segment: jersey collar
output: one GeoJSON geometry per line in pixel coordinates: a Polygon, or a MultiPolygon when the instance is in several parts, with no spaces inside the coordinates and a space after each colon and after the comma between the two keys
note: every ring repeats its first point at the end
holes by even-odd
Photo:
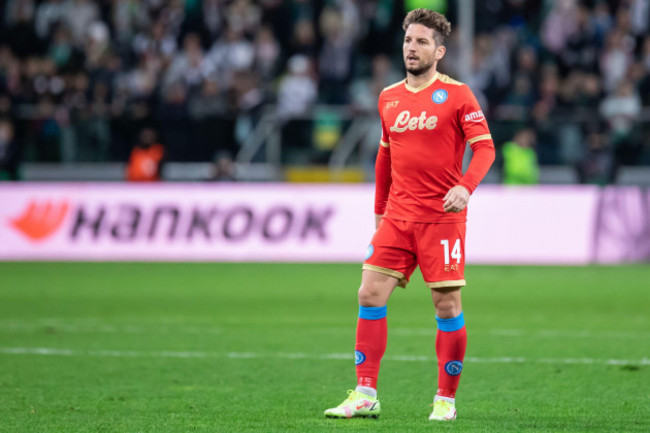
{"type": "Polygon", "coordinates": [[[407,90],[413,93],[417,93],[425,89],[435,82],[438,78],[440,74],[437,70],[431,79],[417,88],[410,86],[407,82],[405,78],[404,83],[407,90]]]}

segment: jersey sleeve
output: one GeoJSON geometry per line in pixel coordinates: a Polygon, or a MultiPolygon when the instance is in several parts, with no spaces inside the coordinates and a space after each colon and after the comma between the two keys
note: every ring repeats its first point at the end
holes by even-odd
{"type": "Polygon", "coordinates": [[[473,154],[470,164],[466,172],[463,176],[459,184],[467,189],[471,194],[486,175],[495,158],[495,149],[486,119],[474,95],[467,85],[463,85],[460,89],[460,94],[458,120],[464,135],[465,141],[470,144],[473,154]]]}
{"type": "Polygon", "coordinates": [[[467,85],[462,85],[459,90],[458,101],[458,120],[466,141],[471,145],[480,141],[488,140],[492,143],[492,138],[485,117],[477,100],[473,93],[467,85]]]}
{"type": "Polygon", "coordinates": [[[382,216],[385,212],[391,185],[392,184],[391,169],[390,143],[387,129],[384,122],[382,114],[382,108],[384,105],[382,102],[382,95],[380,95],[378,102],[378,107],[381,123],[382,131],[382,135],[375,165],[375,214],[382,216]]]}
{"type": "Polygon", "coordinates": [[[384,121],[382,113],[383,108],[385,105],[383,102],[383,92],[378,99],[378,110],[381,123],[382,132],[380,144],[384,147],[389,147],[390,143],[389,134],[384,121]]]}
{"type": "Polygon", "coordinates": [[[375,203],[374,207],[376,215],[382,215],[385,213],[391,186],[392,185],[391,166],[391,159],[389,147],[380,146],[375,165],[375,203]]]}

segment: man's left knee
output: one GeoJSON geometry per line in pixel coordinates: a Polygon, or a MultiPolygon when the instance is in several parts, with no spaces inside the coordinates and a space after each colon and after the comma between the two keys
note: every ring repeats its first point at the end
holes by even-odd
{"type": "Polygon", "coordinates": [[[434,304],[436,311],[436,316],[442,319],[447,319],[456,317],[461,314],[462,310],[460,291],[460,287],[450,287],[452,288],[436,289],[432,289],[434,304]]]}

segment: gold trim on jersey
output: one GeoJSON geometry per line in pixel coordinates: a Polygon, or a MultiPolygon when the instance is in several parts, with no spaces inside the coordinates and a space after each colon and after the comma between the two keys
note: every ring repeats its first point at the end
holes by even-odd
{"type": "Polygon", "coordinates": [[[425,282],[425,283],[429,288],[434,289],[438,288],[457,287],[463,287],[467,284],[465,279],[461,279],[459,280],[450,280],[435,282],[425,282]]]}
{"type": "Polygon", "coordinates": [[[441,81],[443,83],[451,85],[460,86],[465,84],[452,78],[445,74],[440,73],[436,71],[433,77],[428,81],[422,85],[416,88],[409,85],[406,79],[400,81],[388,86],[383,89],[385,91],[392,89],[403,84],[407,90],[413,93],[417,93],[425,89],[437,80],[441,81]]]}
{"type": "Polygon", "coordinates": [[[397,285],[400,287],[405,288],[408,281],[403,273],[386,268],[381,267],[368,264],[363,264],[362,269],[367,270],[373,271],[397,278],[399,281],[397,285]]]}
{"type": "Polygon", "coordinates": [[[454,85],[459,86],[465,84],[461,82],[451,78],[447,75],[443,74],[439,74],[438,80],[446,84],[454,85]]]}
{"type": "Polygon", "coordinates": [[[382,140],[380,140],[380,145],[387,148],[390,147],[390,144],[386,142],[385,142],[382,140]]]}
{"type": "Polygon", "coordinates": [[[436,71],[431,79],[425,83],[420,86],[416,88],[409,85],[405,79],[404,83],[407,90],[413,93],[417,93],[425,89],[431,85],[441,74],[440,73],[436,71]]]}
{"type": "Polygon", "coordinates": [[[481,135],[468,140],[466,141],[470,144],[483,140],[490,140],[492,139],[491,134],[483,134],[485,135],[481,135]]]}

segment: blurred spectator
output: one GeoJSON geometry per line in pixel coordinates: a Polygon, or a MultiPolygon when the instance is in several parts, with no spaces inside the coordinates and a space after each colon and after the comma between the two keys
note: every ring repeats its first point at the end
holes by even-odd
{"type": "Polygon", "coordinates": [[[233,153],[237,151],[236,141],[234,137],[235,123],[234,109],[228,99],[229,97],[215,80],[205,80],[200,92],[190,97],[188,108],[193,127],[196,144],[197,160],[210,160],[215,151],[227,151],[233,153]]]}
{"type": "Polygon", "coordinates": [[[353,45],[352,32],[346,28],[346,23],[342,14],[334,9],[326,9],[321,16],[320,25],[324,40],[319,58],[320,96],[324,103],[333,104],[344,104],[348,102],[349,98],[347,87],[352,77],[352,53],[353,45]]]}
{"type": "Polygon", "coordinates": [[[286,119],[306,113],[316,101],[317,97],[317,84],[312,74],[310,61],[305,56],[297,55],[289,59],[287,74],[281,79],[278,90],[277,111],[279,119],[286,119]]]}
{"type": "Polygon", "coordinates": [[[545,47],[555,54],[561,54],[565,48],[569,37],[577,31],[578,27],[578,13],[579,15],[578,5],[576,0],[559,0],[552,3],[552,8],[546,17],[542,25],[541,34],[545,47]]]}
{"type": "Polygon", "coordinates": [[[632,61],[633,49],[633,43],[629,36],[617,29],[615,29],[608,34],[604,51],[600,59],[600,68],[603,75],[604,85],[605,89],[610,92],[615,90],[619,83],[625,76],[626,72],[632,61]]]}
{"type": "Polygon", "coordinates": [[[281,49],[278,42],[269,26],[263,26],[257,31],[255,39],[255,61],[256,69],[265,83],[269,83],[274,77],[277,72],[278,61],[281,51],[281,49]]]}
{"type": "Polygon", "coordinates": [[[565,48],[561,51],[560,58],[564,70],[569,70],[577,68],[583,71],[588,71],[592,72],[596,71],[598,58],[597,57],[596,32],[590,19],[590,11],[585,5],[581,5],[577,8],[575,20],[575,29],[567,38],[565,42],[565,48]]]}
{"type": "Polygon", "coordinates": [[[225,15],[225,20],[228,27],[236,32],[250,36],[254,35],[259,27],[261,18],[261,11],[259,7],[250,0],[233,0],[227,7],[225,15]]]}
{"type": "Polygon", "coordinates": [[[300,117],[308,113],[315,103],[318,95],[316,82],[312,75],[312,67],[307,57],[300,55],[296,55],[289,59],[287,74],[281,79],[278,91],[277,110],[278,119],[283,123],[283,144],[290,148],[311,149],[312,127],[310,120],[300,117]]]}
{"type": "Polygon", "coordinates": [[[196,143],[192,139],[192,135],[195,131],[190,126],[190,122],[188,106],[188,90],[183,82],[177,81],[166,87],[162,96],[162,100],[157,108],[156,117],[160,122],[160,129],[161,139],[165,144],[167,156],[172,160],[185,162],[198,160],[194,156],[195,147],[196,143]]]}
{"type": "Polygon", "coordinates": [[[7,29],[6,35],[7,41],[13,52],[16,56],[23,59],[34,53],[39,52],[41,47],[34,27],[35,1],[31,0],[8,0],[4,5],[4,16],[7,29]]]}
{"type": "Polygon", "coordinates": [[[216,39],[221,33],[223,26],[223,19],[225,3],[223,0],[203,0],[203,13],[204,25],[212,39],[216,39]]]}
{"type": "MultiPolygon", "coordinates": [[[[243,71],[236,74],[233,81],[232,96],[235,109],[238,114],[235,123],[235,133],[237,142],[244,143],[253,129],[255,125],[261,116],[262,106],[265,101],[265,93],[260,87],[260,79],[256,73],[248,71],[243,71]]],[[[231,152],[237,149],[230,148],[231,152]]]]}
{"type": "Polygon", "coordinates": [[[227,27],[224,35],[213,44],[207,56],[209,63],[209,70],[210,76],[219,80],[220,84],[225,87],[231,86],[233,74],[237,71],[248,70],[253,66],[255,59],[255,49],[252,43],[244,37],[243,31],[232,27],[227,27]]]}
{"type": "MultiPolygon", "coordinates": [[[[205,59],[204,53],[198,33],[188,33],[183,40],[183,50],[175,55],[164,77],[163,85],[166,87],[173,83],[178,83],[182,82],[190,89],[197,89],[210,71],[210,65],[205,59]]],[[[161,68],[156,67],[156,71],[161,68]]]]}
{"type": "Polygon", "coordinates": [[[608,122],[611,140],[622,163],[627,164],[635,164],[638,160],[641,150],[641,144],[636,140],[635,133],[636,119],[640,113],[641,109],[641,103],[632,83],[623,80],[618,87],[616,93],[605,98],[600,107],[600,111],[602,115],[608,122]]]}
{"type": "Polygon", "coordinates": [[[294,28],[292,38],[289,47],[289,55],[301,54],[311,58],[316,58],[318,53],[316,37],[316,32],[313,24],[310,20],[304,19],[300,19],[296,24],[294,28]]]}
{"type": "Polygon", "coordinates": [[[126,181],[144,182],[159,181],[161,177],[162,166],[165,154],[164,147],[158,142],[156,131],[150,127],[145,127],[140,133],[138,142],[132,151],[128,162],[126,174],[126,181]]]}
{"type": "Polygon", "coordinates": [[[173,56],[177,50],[177,44],[175,35],[171,34],[162,19],[158,19],[150,27],[138,33],[133,39],[132,47],[135,54],[141,56],[145,55],[154,56],[159,56],[166,67],[171,61],[173,56]]]}
{"type": "Polygon", "coordinates": [[[37,36],[44,41],[53,33],[52,30],[57,24],[63,23],[67,9],[64,0],[50,0],[41,2],[36,11],[35,22],[35,28],[37,36]]]}
{"type": "Polygon", "coordinates": [[[218,152],[215,160],[213,164],[213,175],[210,180],[215,181],[224,181],[231,182],[236,180],[235,175],[235,166],[231,156],[228,152],[218,152]]]}
{"type": "Polygon", "coordinates": [[[377,109],[377,103],[379,95],[384,88],[390,85],[402,80],[403,76],[395,71],[388,56],[379,54],[373,57],[371,75],[362,79],[355,80],[351,87],[351,97],[354,108],[367,112],[374,113],[377,109]]]}
{"type": "Polygon", "coordinates": [[[109,120],[110,107],[109,94],[109,90],[105,82],[99,81],[94,84],[91,90],[91,95],[88,108],[82,124],[83,128],[83,140],[78,141],[80,148],[86,151],[87,155],[81,160],[86,161],[94,161],[101,162],[109,159],[109,149],[111,141],[111,134],[109,120]]]}
{"type": "Polygon", "coordinates": [[[112,27],[115,33],[116,39],[119,43],[127,43],[135,34],[137,30],[147,27],[151,21],[146,7],[146,2],[135,0],[114,0],[112,12],[112,27]]]}
{"type": "Polygon", "coordinates": [[[0,118],[0,181],[5,180],[19,180],[19,169],[21,156],[19,144],[14,139],[14,127],[12,122],[7,118],[0,118]]]}
{"type": "Polygon", "coordinates": [[[602,87],[602,83],[598,75],[594,73],[590,73],[582,76],[580,87],[580,95],[578,104],[584,108],[592,109],[598,105],[602,99],[603,94],[602,87]]]}
{"type": "Polygon", "coordinates": [[[584,158],[576,164],[579,179],[580,183],[584,183],[604,185],[615,181],[616,167],[614,153],[606,132],[606,128],[604,124],[600,122],[587,125],[586,144],[586,153],[584,158]]]}
{"type": "Polygon", "coordinates": [[[629,10],[628,12],[630,21],[630,25],[632,33],[637,36],[643,36],[648,34],[650,30],[650,0],[629,0],[629,10]]]}
{"type": "Polygon", "coordinates": [[[60,72],[71,72],[80,69],[83,63],[83,59],[82,54],[73,44],[69,29],[64,25],[59,25],[55,27],[54,34],[52,41],[47,52],[47,56],[55,65],[60,72]]]}
{"type": "Polygon", "coordinates": [[[604,1],[597,1],[590,19],[592,27],[594,30],[594,35],[598,49],[602,49],[607,35],[613,26],[613,19],[610,13],[608,4],[604,1]]]}
{"type": "Polygon", "coordinates": [[[65,21],[68,27],[70,28],[73,39],[77,45],[83,45],[88,34],[90,26],[100,18],[99,13],[99,9],[94,1],[88,0],[65,0],[65,21]]]}
{"type": "Polygon", "coordinates": [[[639,81],[639,95],[641,96],[642,104],[647,107],[650,107],[650,35],[645,37],[643,44],[639,63],[641,67],[640,71],[642,75],[639,81]]]}
{"type": "Polygon", "coordinates": [[[189,111],[192,118],[196,120],[201,120],[207,118],[213,118],[226,115],[227,111],[227,104],[224,94],[216,81],[211,80],[204,81],[200,92],[191,98],[189,105],[189,111]]]}
{"type": "Polygon", "coordinates": [[[539,181],[539,168],[535,151],[535,131],[531,128],[525,128],[516,133],[512,141],[505,143],[502,148],[503,164],[503,183],[509,185],[518,185],[537,184],[539,181]]]}

